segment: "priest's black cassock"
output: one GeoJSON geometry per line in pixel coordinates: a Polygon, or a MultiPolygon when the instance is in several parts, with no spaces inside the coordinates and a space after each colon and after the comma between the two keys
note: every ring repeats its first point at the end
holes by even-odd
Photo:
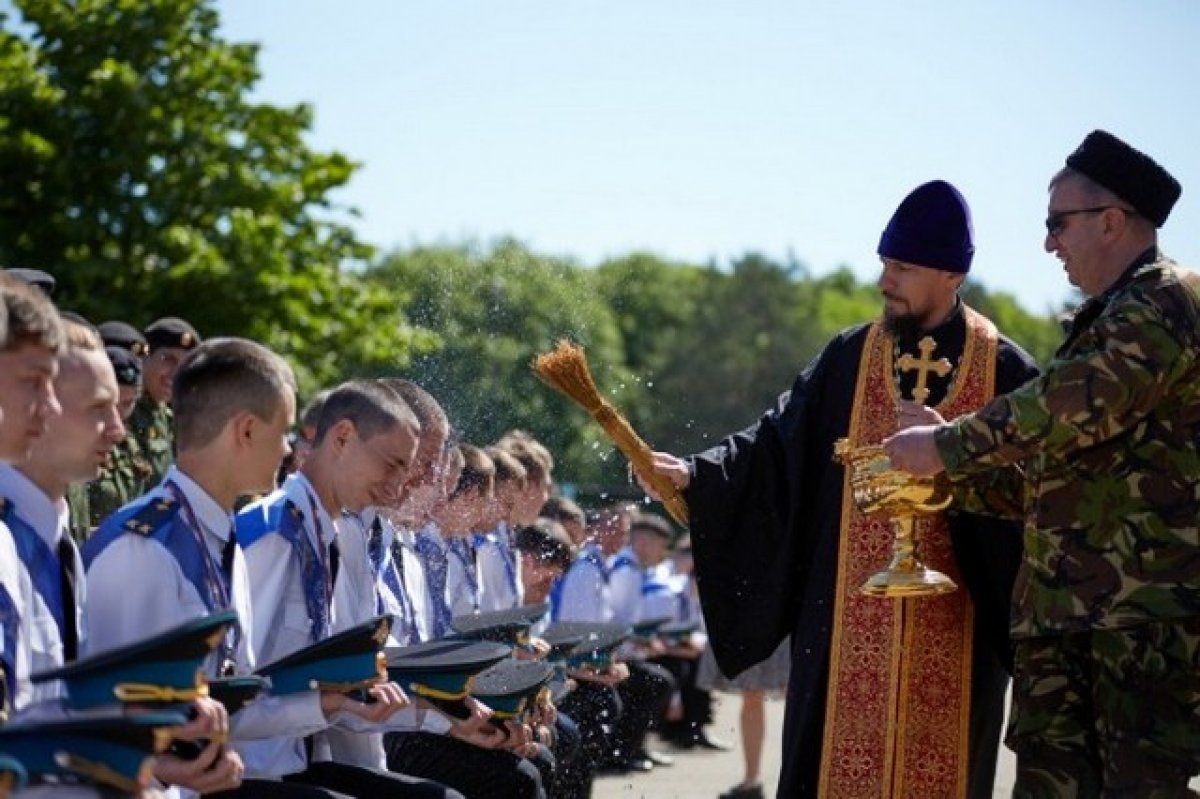
{"type": "MultiPolygon", "coordinates": [[[[792,635],[792,669],[788,692],[779,797],[817,796],[818,791],[843,506],[843,468],[833,462],[833,441],[846,435],[856,394],[856,380],[871,324],[838,334],[760,421],[690,460],[693,476],[687,492],[698,583],[712,647],[723,672],[731,676],[766,658],[786,636],[792,635]]],[[[991,796],[1007,675],[1011,662],[1008,639],[1009,596],[1020,558],[1020,529],[1017,523],[950,512],[948,518],[954,559],[974,605],[967,784],[971,796],[991,796]]],[[[968,333],[962,304],[936,330],[895,336],[895,353],[918,353],[917,339],[930,334],[937,342],[936,354],[958,365],[968,333]]],[[[996,348],[994,393],[1009,392],[1038,374],[1033,359],[1001,335],[996,348]]],[[[930,407],[944,398],[955,375],[929,375],[930,407]]],[[[916,374],[897,371],[895,377],[901,396],[911,397],[916,374]]]]}

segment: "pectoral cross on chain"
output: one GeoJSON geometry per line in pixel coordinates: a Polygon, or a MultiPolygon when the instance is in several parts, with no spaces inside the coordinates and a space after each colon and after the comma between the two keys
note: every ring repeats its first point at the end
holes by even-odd
{"type": "Polygon", "coordinates": [[[936,343],[932,337],[926,335],[918,342],[919,358],[907,353],[901,355],[896,363],[901,371],[917,371],[917,381],[913,392],[913,399],[924,405],[930,393],[926,385],[928,376],[930,372],[936,373],[939,377],[945,377],[952,371],[953,367],[949,360],[943,357],[935,361],[931,358],[936,347],[936,343]]]}

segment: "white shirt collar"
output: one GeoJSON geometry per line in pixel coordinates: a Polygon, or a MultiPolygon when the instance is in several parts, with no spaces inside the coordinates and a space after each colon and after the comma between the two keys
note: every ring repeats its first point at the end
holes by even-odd
{"type": "Polygon", "coordinates": [[[68,529],[70,517],[68,505],[63,497],[54,502],[34,483],[22,472],[8,464],[0,464],[0,494],[11,502],[17,515],[35,529],[44,542],[53,549],[57,547],[63,531],[68,529]]]}
{"type": "Polygon", "coordinates": [[[335,535],[335,528],[333,520],[328,510],[323,506],[320,496],[306,476],[302,472],[298,471],[290,475],[285,481],[282,487],[285,493],[293,503],[300,511],[313,535],[317,532],[317,520],[323,529],[327,531],[326,535],[331,536],[335,535]],[[315,506],[318,515],[318,520],[312,518],[312,511],[315,506]]]}
{"type": "Polygon", "coordinates": [[[194,480],[173,464],[164,477],[163,483],[172,482],[181,490],[198,522],[209,532],[222,541],[227,541],[233,525],[233,518],[194,480]]]}

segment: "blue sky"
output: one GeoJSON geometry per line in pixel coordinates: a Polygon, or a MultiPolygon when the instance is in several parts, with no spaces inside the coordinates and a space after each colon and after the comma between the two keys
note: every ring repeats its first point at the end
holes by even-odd
{"type": "Polygon", "coordinates": [[[820,2],[748,0],[535,1],[231,0],[219,2],[227,38],[262,43],[260,98],[276,103],[311,102],[317,112],[313,144],[346,152],[364,165],[339,200],[358,207],[362,237],[382,247],[513,235],[539,250],[589,263],[639,248],[680,259],[723,262],[750,249],[782,258],[791,251],[816,274],[847,263],[864,279],[876,275],[878,234],[896,205],[912,187],[936,176],[962,189],[974,209],[977,250],[973,275],[990,287],[1014,292],[1029,309],[1043,311],[1069,295],[1058,261],[1041,251],[1047,180],[1089,130],[1103,126],[1154,156],[1184,184],[1184,194],[1161,236],[1162,247],[1179,261],[1200,267],[1200,46],[1200,3],[1189,0],[1011,0],[1004,2],[820,2]]]}

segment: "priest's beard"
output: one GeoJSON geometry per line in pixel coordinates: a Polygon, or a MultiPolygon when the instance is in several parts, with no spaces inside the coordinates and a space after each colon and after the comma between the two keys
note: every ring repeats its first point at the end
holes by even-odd
{"type": "Polygon", "coordinates": [[[913,314],[890,314],[885,311],[884,318],[885,329],[896,339],[914,339],[922,332],[923,328],[917,316],[913,314]]]}

